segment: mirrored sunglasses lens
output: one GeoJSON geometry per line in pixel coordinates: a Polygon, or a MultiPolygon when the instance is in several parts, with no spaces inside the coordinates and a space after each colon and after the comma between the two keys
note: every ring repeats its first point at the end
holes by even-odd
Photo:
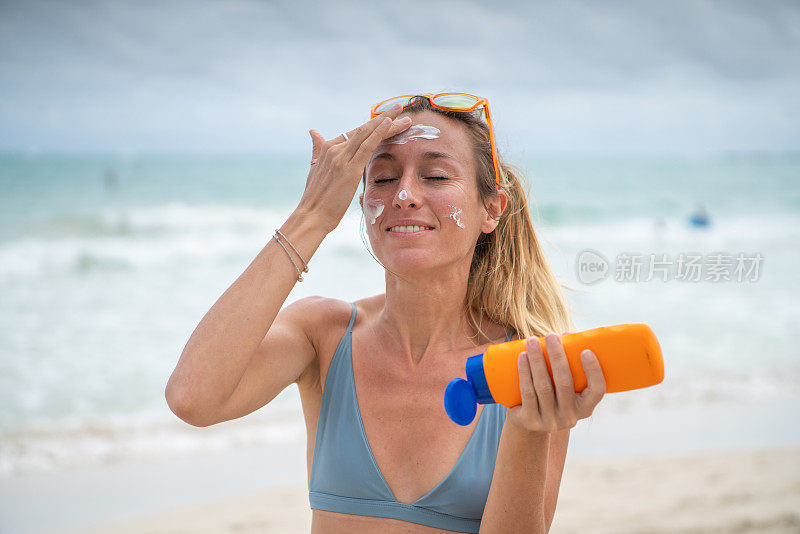
{"type": "Polygon", "coordinates": [[[434,98],[433,102],[438,105],[455,109],[468,108],[474,105],[479,100],[471,96],[465,95],[457,95],[441,95],[434,98]]]}
{"type": "Polygon", "coordinates": [[[393,106],[398,103],[404,106],[408,104],[411,98],[407,97],[399,97],[386,101],[376,108],[375,113],[382,113],[388,110],[393,106]]]}

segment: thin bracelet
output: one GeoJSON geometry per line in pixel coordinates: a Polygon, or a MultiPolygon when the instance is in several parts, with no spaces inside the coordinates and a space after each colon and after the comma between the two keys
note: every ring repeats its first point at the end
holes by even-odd
{"type": "Polygon", "coordinates": [[[279,229],[276,229],[276,233],[280,235],[292,248],[297,254],[301,262],[303,263],[304,267],[303,272],[308,272],[308,268],[306,263],[303,259],[299,252],[286,237],[279,229]]]}
{"type": "Polygon", "coordinates": [[[303,278],[300,270],[296,264],[291,256],[291,255],[286,248],[277,237],[276,233],[273,237],[284,250],[292,263],[294,266],[298,274],[298,281],[302,282],[303,278]]]}

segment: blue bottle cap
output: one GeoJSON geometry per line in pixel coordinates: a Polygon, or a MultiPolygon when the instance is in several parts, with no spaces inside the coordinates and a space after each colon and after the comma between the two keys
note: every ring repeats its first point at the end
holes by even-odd
{"type": "Polygon", "coordinates": [[[459,378],[455,378],[451,380],[446,389],[444,399],[445,409],[449,417],[456,423],[463,426],[469,425],[473,420],[477,411],[477,403],[475,393],[470,383],[466,380],[459,378]]]}
{"type": "Polygon", "coordinates": [[[467,359],[466,364],[466,372],[467,378],[474,389],[477,402],[483,404],[495,403],[486,379],[483,364],[484,354],[478,354],[467,359]]]}

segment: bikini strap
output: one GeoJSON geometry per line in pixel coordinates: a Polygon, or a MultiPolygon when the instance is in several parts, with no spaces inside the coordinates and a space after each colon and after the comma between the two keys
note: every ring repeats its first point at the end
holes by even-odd
{"type": "Polygon", "coordinates": [[[354,322],[356,315],[356,308],[355,304],[351,302],[352,311],[350,320],[348,325],[347,332],[347,333],[351,333],[354,322]]]}

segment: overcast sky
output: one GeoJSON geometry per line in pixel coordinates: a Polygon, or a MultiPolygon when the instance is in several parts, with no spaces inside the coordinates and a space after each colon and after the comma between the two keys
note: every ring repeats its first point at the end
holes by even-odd
{"type": "Polygon", "coordinates": [[[501,147],[516,153],[656,153],[800,149],[800,1],[662,1],[642,2],[570,1],[501,3],[453,1],[355,2],[184,1],[119,2],[0,0],[0,150],[125,151],[302,152],[310,146],[307,130],[314,127],[330,138],[367,120],[370,104],[399,94],[461,90],[489,98],[501,147]]]}

